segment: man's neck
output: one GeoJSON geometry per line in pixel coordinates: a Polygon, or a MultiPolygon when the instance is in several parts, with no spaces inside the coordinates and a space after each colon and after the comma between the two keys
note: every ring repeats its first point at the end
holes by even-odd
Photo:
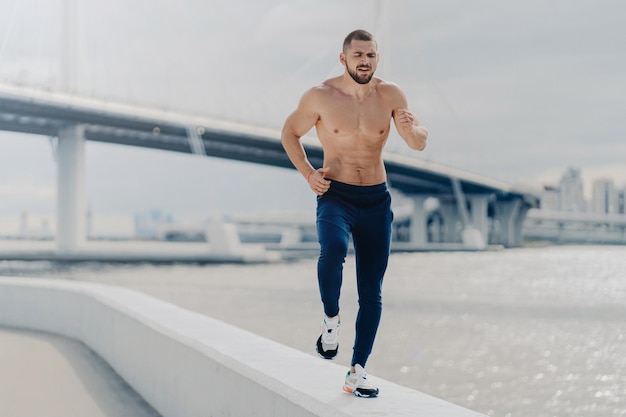
{"type": "Polygon", "coordinates": [[[345,92],[350,95],[358,99],[362,99],[369,95],[373,91],[374,87],[374,77],[366,84],[361,84],[356,82],[349,73],[345,72],[342,81],[342,85],[345,92]]]}

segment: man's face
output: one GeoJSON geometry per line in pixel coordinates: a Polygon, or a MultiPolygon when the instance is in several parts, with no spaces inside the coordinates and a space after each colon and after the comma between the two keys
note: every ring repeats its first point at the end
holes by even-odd
{"type": "Polygon", "coordinates": [[[355,82],[362,84],[367,84],[372,78],[377,67],[378,59],[377,46],[375,41],[361,41],[353,40],[349,48],[342,54],[344,63],[348,72],[355,82]]]}

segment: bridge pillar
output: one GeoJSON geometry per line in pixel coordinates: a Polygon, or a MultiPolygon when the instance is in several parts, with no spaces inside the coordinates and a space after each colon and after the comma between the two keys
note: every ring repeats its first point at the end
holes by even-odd
{"type": "Polygon", "coordinates": [[[413,212],[411,216],[409,233],[410,239],[410,243],[415,246],[423,246],[428,243],[427,236],[427,214],[424,206],[425,200],[430,197],[427,195],[413,195],[409,197],[413,203],[413,212]]]}
{"type": "Polygon", "coordinates": [[[440,198],[439,213],[443,221],[441,233],[443,242],[448,243],[463,243],[464,246],[474,249],[485,249],[488,238],[489,229],[488,216],[488,207],[490,195],[476,194],[478,195],[469,195],[462,200],[469,202],[469,210],[465,207],[465,203],[461,206],[456,198],[440,198]],[[462,208],[466,210],[462,216],[461,212],[462,208]]]}
{"type": "Polygon", "coordinates": [[[86,225],[85,184],[85,174],[84,127],[80,125],[72,125],[61,129],[58,134],[57,161],[57,227],[56,244],[57,252],[75,252],[86,239],[86,225]]]}
{"type": "MultiPolygon", "coordinates": [[[[475,249],[483,249],[486,245],[485,235],[478,230],[473,222],[473,216],[471,219],[467,206],[467,201],[464,193],[462,189],[460,179],[453,177],[450,178],[458,213],[462,221],[463,226],[463,230],[461,234],[461,239],[464,245],[467,247],[475,249]]],[[[482,213],[475,209],[474,212],[479,214],[476,217],[480,219],[482,213]]],[[[486,206],[484,212],[486,216],[486,206]]]]}
{"type": "Polygon", "coordinates": [[[242,251],[242,245],[235,225],[231,223],[219,222],[212,222],[207,228],[207,235],[209,243],[211,246],[211,253],[218,255],[231,256],[240,254],[242,251]]]}
{"type": "Polygon", "coordinates": [[[521,246],[523,243],[522,228],[523,222],[529,209],[529,207],[523,203],[522,199],[517,198],[509,201],[498,201],[495,205],[495,215],[500,223],[500,243],[507,247],[521,246]]]}
{"type": "Polygon", "coordinates": [[[485,246],[488,241],[489,232],[488,211],[488,206],[490,198],[490,194],[475,194],[466,196],[470,206],[471,223],[474,229],[480,234],[482,242],[481,246],[485,246]]]}
{"type": "Polygon", "coordinates": [[[463,227],[462,219],[460,218],[456,201],[447,199],[440,199],[439,211],[443,220],[442,229],[442,238],[444,243],[458,243],[463,241],[460,233],[463,227]]]}

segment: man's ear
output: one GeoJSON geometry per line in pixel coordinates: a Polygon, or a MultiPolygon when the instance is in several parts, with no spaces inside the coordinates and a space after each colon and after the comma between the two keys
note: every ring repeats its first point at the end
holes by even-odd
{"type": "Polygon", "coordinates": [[[344,53],[342,53],[344,52],[340,53],[339,59],[342,65],[345,66],[346,66],[346,58],[344,53]]]}

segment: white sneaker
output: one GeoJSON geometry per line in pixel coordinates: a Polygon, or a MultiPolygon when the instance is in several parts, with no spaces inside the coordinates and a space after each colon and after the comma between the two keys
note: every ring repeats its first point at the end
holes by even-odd
{"type": "Polygon", "coordinates": [[[338,332],[340,325],[339,315],[331,318],[325,316],[321,326],[321,334],[316,343],[316,351],[320,357],[331,360],[335,358],[338,352],[338,332]]]}
{"type": "Polygon", "coordinates": [[[355,396],[369,398],[377,397],[379,393],[379,389],[370,383],[367,379],[367,375],[364,368],[359,364],[355,364],[355,372],[348,371],[343,388],[345,392],[353,393],[355,396]]]}

